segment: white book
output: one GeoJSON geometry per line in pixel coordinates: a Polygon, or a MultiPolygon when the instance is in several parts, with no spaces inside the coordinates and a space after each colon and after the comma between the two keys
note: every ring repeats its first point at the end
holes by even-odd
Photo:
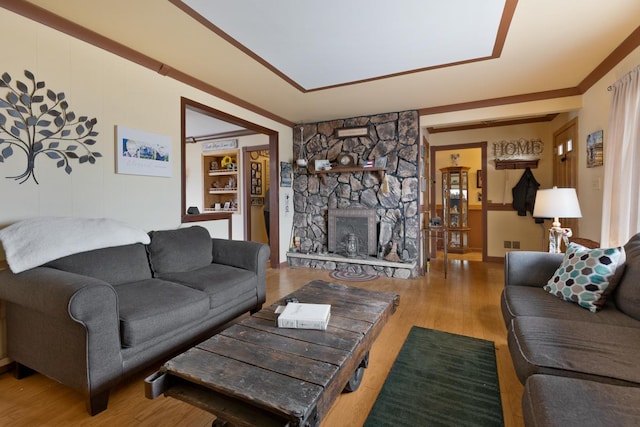
{"type": "Polygon", "coordinates": [[[312,329],[326,330],[330,319],[330,305],[326,304],[288,303],[278,318],[278,327],[285,328],[312,329]]]}

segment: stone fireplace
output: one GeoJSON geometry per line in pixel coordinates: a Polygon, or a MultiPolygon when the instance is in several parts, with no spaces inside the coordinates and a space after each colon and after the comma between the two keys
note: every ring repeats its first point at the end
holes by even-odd
{"type": "Polygon", "coordinates": [[[302,139],[299,126],[294,129],[294,158],[298,158],[302,143],[309,168],[301,168],[294,165],[293,196],[294,214],[292,236],[300,245],[288,253],[289,264],[293,266],[359,272],[399,278],[416,277],[419,273],[417,263],[419,243],[418,180],[419,125],[417,111],[406,111],[303,125],[302,139]],[[338,156],[346,153],[356,156],[356,166],[347,172],[332,171],[319,175],[312,167],[316,160],[328,160],[334,165],[338,156]],[[359,251],[357,258],[344,256],[345,234],[356,233],[359,251]],[[386,170],[380,174],[361,167],[364,163],[383,156],[387,158],[386,170]],[[367,135],[340,137],[336,129],[367,128],[367,135]],[[333,233],[340,227],[344,229],[334,238],[333,233]],[[395,253],[395,259],[389,260],[391,251],[395,253]],[[366,228],[363,227],[363,215],[366,219],[366,228]],[[349,213],[341,216],[340,211],[349,213]]]}

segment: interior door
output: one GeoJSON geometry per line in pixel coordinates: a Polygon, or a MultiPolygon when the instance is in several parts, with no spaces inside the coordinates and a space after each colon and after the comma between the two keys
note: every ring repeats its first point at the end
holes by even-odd
{"type": "MultiPolygon", "coordinates": [[[[569,122],[554,133],[554,148],[553,171],[553,185],[559,188],[577,188],[578,148],[578,123],[577,118],[569,122]]],[[[574,236],[579,236],[579,231],[578,227],[579,223],[577,218],[561,218],[560,221],[563,227],[572,229],[574,236]]]]}

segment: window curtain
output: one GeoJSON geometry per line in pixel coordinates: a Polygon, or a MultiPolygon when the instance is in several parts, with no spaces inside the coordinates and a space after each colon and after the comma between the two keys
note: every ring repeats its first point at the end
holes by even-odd
{"type": "Polygon", "coordinates": [[[640,66],[638,66],[610,87],[612,94],[609,123],[605,142],[603,212],[601,238],[601,245],[615,246],[622,245],[627,242],[629,238],[640,231],[640,70],[640,66]]]}

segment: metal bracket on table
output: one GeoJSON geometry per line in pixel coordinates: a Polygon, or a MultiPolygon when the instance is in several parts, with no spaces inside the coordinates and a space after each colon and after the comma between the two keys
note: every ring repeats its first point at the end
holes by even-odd
{"type": "Polygon", "coordinates": [[[162,371],[158,371],[147,377],[144,381],[145,385],[145,397],[149,399],[154,399],[163,394],[169,388],[170,384],[169,376],[166,372],[162,371]]]}

